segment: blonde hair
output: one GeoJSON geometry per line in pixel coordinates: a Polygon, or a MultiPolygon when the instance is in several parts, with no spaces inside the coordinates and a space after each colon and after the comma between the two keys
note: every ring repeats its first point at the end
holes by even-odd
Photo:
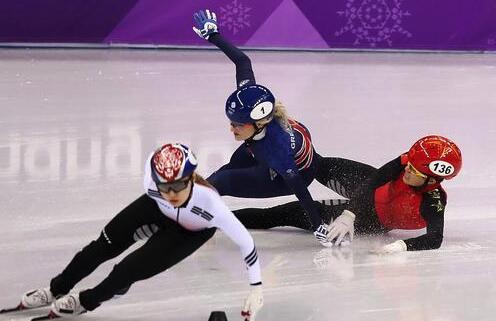
{"type": "Polygon", "coordinates": [[[283,129],[289,129],[290,127],[288,119],[289,119],[285,106],[278,100],[276,100],[274,107],[274,111],[272,117],[260,120],[255,123],[258,128],[260,128],[268,124],[273,119],[277,120],[283,129]]]}
{"type": "Polygon", "coordinates": [[[217,190],[204,178],[199,174],[195,172],[193,172],[192,177],[193,182],[204,186],[212,189],[217,192],[217,190]]]}

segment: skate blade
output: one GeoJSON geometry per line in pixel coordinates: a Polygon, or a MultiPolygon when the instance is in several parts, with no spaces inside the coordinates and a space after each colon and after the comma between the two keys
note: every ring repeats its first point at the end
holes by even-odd
{"type": "Polygon", "coordinates": [[[57,315],[51,311],[46,315],[32,318],[31,317],[31,321],[36,321],[49,320],[61,318],[61,317],[57,315]]]}
{"type": "Polygon", "coordinates": [[[21,304],[23,303],[19,303],[16,307],[8,308],[4,308],[0,310],[0,314],[12,312],[23,311],[21,310],[25,310],[29,309],[25,307],[21,304]]]}

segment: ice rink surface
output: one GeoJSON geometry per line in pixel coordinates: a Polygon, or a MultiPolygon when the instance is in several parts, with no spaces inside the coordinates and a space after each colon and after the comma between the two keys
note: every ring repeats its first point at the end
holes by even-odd
{"type": "MultiPolygon", "coordinates": [[[[358,237],[348,249],[323,249],[308,232],[288,228],[253,232],[263,269],[265,304],[258,317],[258,321],[425,321],[490,321],[496,317],[496,55],[380,53],[249,52],[258,82],[270,87],[292,115],[310,128],[316,150],[321,154],[350,158],[379,166],[405,152],[416,139],[428,134],[441,134],[456,140],[463,152],[464,166],[459,177],[443,184],[448,193],[444,245],[438,250],[382,256],[368,254],[371,248],[397,239],[418,235],[424,231],[395,231],[384,237],[358,237]]],[[[0,54],[0,214],[0,306],[15,305],[25,290],[47,285],[80,248],[96,237],[107,221],[142,193],[143,163],[150,152],[163,142],[180,141],[193,147],[200,161],[199,172],[207,175],[228,160],[237,145],[230,133],[224,113],[224,100],[235,87],[234,66],[219,51],[145,50],[109,50],[1,49],[0,54]]],[[[247,276],[237,247],[219,231],[201,250],[170,270],[133,286],[127,295],[106,303],[80,320],[206,321],[211,310],[226,310],[229,320],[240,320],[239,311],[248,291],[247,276]]],[[[225,198],[230,207],[277,205],[293,198],[254,200],[225,198]]],[[[94,285],[108,273],[119,258],[105,264],[77,286],[80,290],[94,285]]],[[[328,189],[314,182],[310,188],[315,199],[336,197],[328,189]]],[[[26,320],[40,312],[30,312],[0,316],[0,320],[26,320]]]]}

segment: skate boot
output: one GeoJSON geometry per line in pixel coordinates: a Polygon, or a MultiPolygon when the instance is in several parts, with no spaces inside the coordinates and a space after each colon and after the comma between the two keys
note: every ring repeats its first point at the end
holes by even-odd
{"type": "Polygon", "coordinates": [[[27,292],[22,296],[20,306],[21,304],[23,308],[28,309],[41,307],[50,305],[54,301],[54,297],[51,292],[49,287],[33,290],[27,292]]]}
{"type": "Polygon", "coordinates": [[[79,315],[87,311],[81,304],[79,297],[79,293],[71,293],[59,298],[52,303],[51,309],[50,313],[55,315],[59,317],[68,316],[74,316],[79,315]]]}

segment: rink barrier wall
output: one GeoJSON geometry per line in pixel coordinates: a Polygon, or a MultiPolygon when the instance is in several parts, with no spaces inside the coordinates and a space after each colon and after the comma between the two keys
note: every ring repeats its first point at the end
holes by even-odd
{"type": "MultiPolygon", "coordinates": [[[[200,51],[204,50],[211,51],[217,51],[217,48],[198,46],[184,46],[162,45],[130,44],[104,44],[82,43],[0,43],[0,48],[13,49],[81,49],[96,50],[100,49],[109,50],[173,50],[185,50],[200,51]]],[[[364,48],[359,49],[351,48],[335,48],[321,49],[309,48],[259,47],[247,47],[241,46],[239,48],[245,51],[258,51],[275,52],[279,51],[288,52],[333,52],[376,53],[407,53],[430,54],[496,54],[496,50],[426,50],[400,49],[372,48],[368,49],[364,48]]]]}
{"type": "Polygon", "coordinates": [[[159,0],[45,0],[21,0],[0,2],[0,46],[25,46],[72,47],[79,43],[84,47],[94,47],[100,45],[104,47],[173,48],[207,47],[211,45],[197,36],[191,30],[193,12],[203,8],[209,8],[217,13],[221,32],[239,46],[247,48],[295,50],[392,50],[421,51],[474,51],[481,52],[496,51],[496,2],[492,0],[395,0],[320,0],[316,1],[294,0],[207,0],[185,1],[159,0]]]}

